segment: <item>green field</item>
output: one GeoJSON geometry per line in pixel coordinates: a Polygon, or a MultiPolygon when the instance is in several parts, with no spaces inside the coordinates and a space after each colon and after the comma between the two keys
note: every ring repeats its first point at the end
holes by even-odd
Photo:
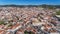
{"type": "Polygon", "coordinates": [[[58,15],[60,15],[60,10],[55,13],[58,15]]]}

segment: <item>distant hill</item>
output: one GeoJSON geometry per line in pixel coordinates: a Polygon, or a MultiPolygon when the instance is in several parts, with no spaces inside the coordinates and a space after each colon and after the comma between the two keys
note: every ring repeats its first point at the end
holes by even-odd
{"type": "Polygon", "coordinates": [[[15,5],[11,4],[13,5],[0,5],[0,7],[38,7],[49,8],[60,8],[60,5],[48,5],[44,4],[40,5],[15,5]]]}
{"type": "Polygon", "coordinates": [[[47,8],[60,8],[60,5],[48,5],[44,4],[39,6],[42,6],[40,7],[47,8]]]}
{"type": "Polygon", "coordinates": [[[0,7],[38,7],[40,5],[0,5],[0,7]]]}

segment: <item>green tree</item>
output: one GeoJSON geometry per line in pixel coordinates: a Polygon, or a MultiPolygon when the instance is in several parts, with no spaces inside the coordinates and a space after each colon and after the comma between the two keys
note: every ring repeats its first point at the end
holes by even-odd
{"type": "Polygon", "coordinates": [[[0,25],[3,24],[5,24],[4,21],[0,21],[0,25]]]}

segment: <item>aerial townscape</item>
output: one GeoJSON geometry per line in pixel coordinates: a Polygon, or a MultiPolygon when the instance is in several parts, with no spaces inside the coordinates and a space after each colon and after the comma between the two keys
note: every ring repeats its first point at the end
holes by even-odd
{"type": "Polygon", "coordinates": [[[23,6],[25,7],[22,6],[20,7],[0,7],[0,34],[60,34],[60,14],[59,16],[60,12],[60,8],[52,8],[54,9],[50,8],[52,9],[45,8],[34,6],[30,7],[32,6],[28,7],[30,6],[23,6]]]}

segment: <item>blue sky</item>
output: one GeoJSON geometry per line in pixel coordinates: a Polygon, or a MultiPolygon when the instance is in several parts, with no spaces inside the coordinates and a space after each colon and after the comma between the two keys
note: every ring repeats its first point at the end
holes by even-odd
{"type": "Polygon", "coordinates": [[[56,5],[60,5],[60,0],[0,0],[0,5],[12,4],[21,5],[36,5],[47,4],[56,5]]]}

